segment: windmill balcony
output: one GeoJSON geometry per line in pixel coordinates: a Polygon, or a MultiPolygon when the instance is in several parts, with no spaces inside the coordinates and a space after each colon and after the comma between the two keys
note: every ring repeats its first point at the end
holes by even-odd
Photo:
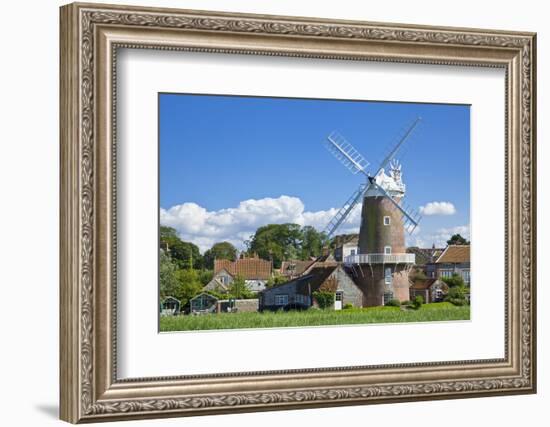
{"type": "Polygon", "coordinates": [[[415,254],[403,253],[392,254],[376,253],[371,253],[369,254],[363,254],[351,255],[344,258],[344,263],[347,264],[415,264],[415,254]]]}

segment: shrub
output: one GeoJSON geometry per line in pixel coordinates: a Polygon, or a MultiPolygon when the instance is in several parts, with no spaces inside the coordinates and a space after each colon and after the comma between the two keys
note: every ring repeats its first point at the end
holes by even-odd
{"type": "Polygon", "coordinates": [[[401,304],[399,300],[397,299],[392,299],[388,301],[387,301],[385,305],[386,306],[396,307],[400,307],[401,304]]]}
{"type": "Polygon", "coordinates": [[[353,304],[349,303],[347,303],[343,305],[343,309],[345,310],[354,308],[353,307],[353,304]]]}
{"type": "Polygon", "coordinates": [[[326,309],[332,307],[334,303],[335,298],[335,294],[334,292],[322,291],[318,291],[313,293],[313,296],[317,302],[318,306],[322,309],[326,309]]]}
{"type": "Polygon", "coordinates": [[[455,287],[451,287],[448,292],[444,300],[453,304],[457,306],[462,306],[467,304],[466,296],[469,290],[464,286],[457,286],[455,287]]]}
{"type": "Polygon", "coordinates": [[[462,277],[462,276],[459,275],[455,273],[453,273],[451,277],[443,277],[442,280],[445,283],[450,287],[448,288],[460,287],[464,287],[465,283],[462,277]]]}
{"type": "Polygon", "coordinates": [[[401,305],[408,306],[409,306],[413,303],[409,300],[404,300],[406,301],[402,301],[401,304],[401,305]]]}
{"type": "Polygon", "coordinates": [[[411,308],[416,310],[420,308],[424,302],[424,298],[420,295],[417,295],[414,299],[414,300],[410,302],[411,303],[406,306],[409,308],[411,308]]]}

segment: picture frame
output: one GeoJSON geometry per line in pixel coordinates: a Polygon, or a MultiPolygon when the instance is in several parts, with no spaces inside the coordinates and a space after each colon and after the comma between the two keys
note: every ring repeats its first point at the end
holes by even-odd
{"type": "Polygon", "coordinates": [[[60,256],[60,418],[72,423],[353,405],[529,393],[536,393],[536,37],[534,33],[317,19],[76,3],[60,8],[60,140],[61,147],[60,256]],[[117,330],[117,258],[120,254],[117,239],[117,157],[117,53],[121,48],[317,59],[500,68],[506,73],[502,95],[505,100],[505,177],[504,248],[499,248],[504,257],[504,357],[493,359],[419,362],[360,366],[315,367],[295,369],[120,379],[118,373],[117,345],[122,341],[117,330]]]}

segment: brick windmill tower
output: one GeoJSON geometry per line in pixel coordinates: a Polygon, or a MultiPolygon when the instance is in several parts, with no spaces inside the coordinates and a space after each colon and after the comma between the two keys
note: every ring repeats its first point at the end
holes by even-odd
{"type": "Polygon", "coordinates": [[[368,306],[383,305],[393,298],[402,301],[409,299],[409,289],[408,272],[415,262],[415,254],[406,254],[405,239],[405,231],[412,233],[420,221],[420,215],[409,207],[404,206],[403,200],[406,188],[402,180],[401,166],[395,159],[396,154],[420,122],[418,117],[404,132],[376,170],[375,175],[370,175],[367,170],[369,164],[360,153],[340,135],[333,133],[327,138],[327,147],[353,174],[362,173],[366,178],[366,182],[362,183],[327,225],[325,232],[329,238],[349,216],[358,203],[362,201],[362,208],[359,238],[359,253],[347,257],[343,260],[354,272],[356,282],[361,288],[364,294],[363,305],[368,306]],[[385,171],[385,167],[389,167],[389,175],[385,171]]]}

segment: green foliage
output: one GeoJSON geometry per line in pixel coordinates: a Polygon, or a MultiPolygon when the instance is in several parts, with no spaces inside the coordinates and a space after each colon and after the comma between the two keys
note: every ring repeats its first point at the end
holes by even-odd
{"type": "Polygon", "coordinates": [[[160,295],[161,300],[162,300],[169,296],[176,296],[178,285],[178,281],[176,275],[177,270],[177,266],[172,260],[170,256],[164,250],[160,250],[159,269],[160,295]]]}
{"type": "Polygon", "coordinates": [[[465,286],[455,286],[450,288],[447,294],[444,299],[444,300],[453,304],[457,306],[462,306],[467,304],[467,300],[468,288],[465,286]]]}
{"type": "Polygon", "coordinates": [[[319,308],[324,309],[325,309],[333,307],[335,299],[335,294],[334,292],[324,291],[317,291],[313,293],[313,296],[317,302],[319,308]]]}
{"type": "Polygon", "coordinates": [[[250,253],[257,253],[259,257],[268,260],[272,260],[275,268],[280,268],[282,260],[296,258],[300,247],[301,238],[300,225],[287,223],[288,224],[271,224],[258,228],[248,243],[250,253]]]}
{"type": "Polygon", "coordinates": [[[343,305],[343,309],[346,310],[352,309],[354,308],[353,304],[349,303],[347,303],[343,305]]]}
{"type": "Polygon", "coordinates": [[[400,307],[401,304],[399,300],[397,299],[391,299],[384,305],[387,306],[400,307]]]}
{"type": "Polygon", "coordinates": [[[207,250],[204,254],[204,267],[208,269],[214,269],[214,259],[226,259],[231,261],[235,261],[237,257],[237,250],[230,242],[225,241],[223,242],[219,242],[214,244],[211,249],[207,250]]]}
{"type": "Polygon", "coordinates": [[[199,273],[195,270],[184,269],[180,270],[175,273],[178,283],[175,297],[181,301],[182,305],[187,304],[190,299],[201,292],[203,286],[199,279],[199,273]]]}
{"type": "Polygon", "coordinates": [[[266,287],[269,287],[285,283],[288,281],[287,277],[286,277],[282,275],[276,274],[271,277],[268,280],[266,284],[266,287]]]}
{"type": "Polygon", "coordinates": [[[471,243],[459,234],[455,234],[451,236],[451,237],[447,242],[448,245],[468,245],[471,243]]]}
{"type": "Polygon", "coordinates": [[[419,310],[424,303],[424,299],[421,295],[417,295],[410,303],[410,304],[406,306],[415,310],[419,310]]]}
{"type": "Polygon", "coordinates": [[[249,290],[245,283],[245,279],[240,276],[237,276],[228,287],[228,297],[232,297],[238,299],[246,299],[253,298],[254,294],[249,290]]]}
{"type": "Polygon", "coordinates": [[[301,242],[300,259],[305,260],[309,259],[311,257],[317,257],[321,255],[323,248],[327,243],[327,239],[326,235],[322,232],[318,232],[314,227],[310,226],[304,226],[301,230],[302,237],[301,242]]]}
{"type": "Polygon", "coordinates": [[[465,283],[462,277],[462,276],[459,275],[455,273],[453,273],[451,277],[445,277],[441,278],[442,281],[450,287],[448,288],[461,287],[465,287],[465,283]]]}
{"type": "Polygon", "coordinates": [[[187,268],[200,269],[203,265],[203,259],[197,246],[192,243],[182,241],[177,234],[176,230],[172,227],[160,226],[160,248],[168,252],[173,261],[180,269],[187,268]]]}
{"type": "Polygon", "coordinates": [[[306,226],[302,228],[297,224],[285,223],[287,224],[271,224],[258,228],[250,240],[246,242],[250,254],[256,253],[260,258],[273,261],[274,268],[280,268],[281,264],[283,260],[296,259],[306,260],[321,255],[323,248],[327,241],[325,234],[317,231],[312,226],[306,226]]]}
{"type": "Polygon", "coordinates": [[[202,270],[198,272],[199,278],[199,280],[203,286],[209,283],[212,279],[214,274],[213,275],[213,270],[202,270]]]}

